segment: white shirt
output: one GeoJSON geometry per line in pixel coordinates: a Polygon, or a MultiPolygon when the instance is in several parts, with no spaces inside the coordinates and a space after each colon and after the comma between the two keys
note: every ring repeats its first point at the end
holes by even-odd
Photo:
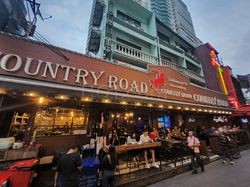
{"type": "Polygon", "coordinates": [[[200,141],[198,140],[199,139],[193,136],[191,137],[189,137],[187,138],[188,146],[193,149],[195,153],[200,153],[200,151],[199,147],[191,147],[197,144],[200,144],[200,141]]]}
{"type": "Polygon", "coordinates": [[[136,139],[131,137],[132,136],[128,136],[127,138],[127,142],[128,144],[137,143],[136,139]]]}
{"type": "Polygon", "coordinates": [[[146,137],[143,133],[141,136],[140,134],[140,143],[149,143],[151,140],[149,136],[147,135],[146,137]]]}

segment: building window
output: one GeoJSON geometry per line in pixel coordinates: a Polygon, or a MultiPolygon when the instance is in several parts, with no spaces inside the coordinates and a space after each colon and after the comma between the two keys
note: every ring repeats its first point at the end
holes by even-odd
{"type": "Polygon", "coordinates": [[[167,41],[165,42],[170,43],[170,38],[164,34],[160,32],[158,32],[158,37],[162,40],[167,41]]]}
{"type": "Polygon", "coordinates": [[[116,41],[120,43],[124,44],[130,47],[134,48],[138,50],[141,50],[141,47],[139,46],[124,40],[119,38],[117,38],[116,41]]]}
{"type": "Polygon", "coordinates": [[[201,70],[201,68],[197,66],[186,60],[187,69],[188,69],[193,72],[199,74],[200,74],[201,70]]]}
{"type": "Polygon", "coordinates": [[[37,136],[61,135],[74,134],[86,134],[88,118],[88,112],[84,112],[84,111],[72,108],[49,107],[45,107],[43,108],[39,108],[36,114],[34,125],[37,132],[37,136]]]}
{"type": "Polygon", "coordinates": [[[168,66],[168,63],[172,61],[171,58],[165,56],[161,56],[162,62],[163,67],[164,66],[168,66]]]}
{"type": "Polygon", "coordinates": [[[126,22],[135,27],[140,28],[141,28],[141,22],[133,18],[122,12],[118,10],[117,11],[117,17],[122,20],[126,22]]]}
{"type": "Polygon", "coordinates": [[[187,50],[184,46],[180,45],[180,48],[186,52],[187,54],[187,50]]]}

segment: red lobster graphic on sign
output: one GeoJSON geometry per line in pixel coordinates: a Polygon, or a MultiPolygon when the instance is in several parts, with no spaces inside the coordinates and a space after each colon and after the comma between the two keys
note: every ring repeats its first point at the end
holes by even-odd
{"type": "Polygon", "coordinates": [[[159,88],[159,86],[164,85],[166,81],[166,79],[165,81],[166,75],[163,73],[156,73],[156,78],[153,80],[149,80],[149,83],[151,87],[155,90],[159,88]]]}

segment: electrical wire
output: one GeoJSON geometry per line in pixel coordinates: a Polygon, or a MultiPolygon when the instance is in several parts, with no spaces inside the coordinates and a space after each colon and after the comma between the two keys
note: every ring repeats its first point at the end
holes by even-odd
{"type": "Polygon", "coordinates": [[[36,31],[35,32],[33,37],[42,45],[48,48],[52,51],[58,55],[62,57],[66,60],[68,61],[70,59],[59,50],[55,48],[54,47],[52,44],[39,33],[36,31]]]}
{"type": "MultiPolygon", "coordinates": [[[[65,55],[60,51],[60,50],[56,48],[44,37],[39,33],[40,32],[35,31],[34,32],[33,38],[42,45],[47,48],[54,52],[56,54],[60,56],[66,60],[68,61],[70,59],[65,55]]],[[[29,10],[28,1],[26,0],[27,10],[29,21],[31,23],[30,11],[29,10]]],[[[21,24],[27,24],[27,23],[17,17],[14,17],[15,20],[21,24]]],[[[18,35],[24,37],[31,36],[29,35],[30,33],[26,34],[28,35],[18,35]]],[[[31,25],[31,27],[33,26],[35,25],[31,25]]],[[[35,17],[37,16],[35,15],[34,15],[35,17]]]]}

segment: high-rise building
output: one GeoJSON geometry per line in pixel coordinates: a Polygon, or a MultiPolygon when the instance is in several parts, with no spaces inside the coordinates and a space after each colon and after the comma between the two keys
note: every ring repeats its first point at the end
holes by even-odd
{"type": "Polygon", "coordinates": [[[150,4],[149,0],[133,0],[142,6],[147,9],[150,9],[150,4]]]}
{"type": "Polygon", "coordinates": [[[168,0],[150,0],[150,7],[151,9],[155,14],[158,19],[167,26],[171,28],[173,28],[171,14],[171,10],[172,12],[170,5],[170,1],[168,0]]]}
{"type": "Polygon", "coordinates": [[[186,4],[183,3],[182,0],[168,0],[171,2],[170,4],[173,23],[174,23],[173,26],[174,31],[179,32],[179,30],[181,30],[185,32],[185,33],[189,33],[195,36],[195,32],[192,21],[191,15],[187,8],[186,4]]]}
{"type": "Polygon", "coordinates": [[[159,20],[178,34],[184,39],[188,42],[195,47],[199,47],[202,43],[196,36],[191,16],[186,5],[181,1],[183,0],[150,0],[150,7],[151,9],[159,20]]]}
{"type": "Polygon", "coordinates": [[[141,5],[140,1],[128,0],[94,0],[91,14],[87,44],[86,53],[102,59],[106,59],[110,62],[125,66],[139,70],[147,71],[147,65],[158,65],[169,66],[184,74],[189,78],[191,82],[200,86],[205,86],[205,82],[203,74],[202,66],[194,55],[193,56],[194,47],[158,19],[157,20],[153,12],[141,5]]]}
{"type": "Polygon", "coordinates": [[[28,23],[26,19],[27,12],[26,8],[24,4],[24,0],[1,0],[0,3],[0,31],[2,31],[14,34],[21,36],[24,36],[26,32],[28,25],[28,23]]]}

